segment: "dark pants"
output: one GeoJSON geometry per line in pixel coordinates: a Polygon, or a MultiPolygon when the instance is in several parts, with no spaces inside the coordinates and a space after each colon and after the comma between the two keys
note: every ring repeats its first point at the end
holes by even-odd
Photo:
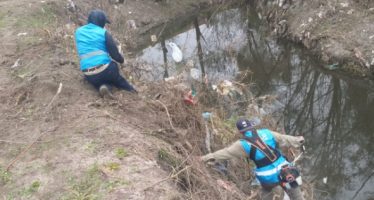
{"type": "Polygon", "coordinates": [[[129,91],[135,91],[135,90],[119,72],[119,69],[117,63],[113,62],[111,62],[107,68],[103,71],[98,74],[92,75],[88,75],[90,76],[85,75],[85,79],[90,83],[97,89],[98,89],[103,85],[114,86],[121,89],[129,91]]]}
{"type": "Polygon", "coordinates": [[[273,185],[275,186],[262,186],[261,195],[261,200],[273,200],[275,196],[276,193],[280,194],[282,189],[287,193],[291,200],[304,200],[304,198],[300,187],[293,188],[289,189],[282,188],[282,187],[278,185],[273,185]]]}

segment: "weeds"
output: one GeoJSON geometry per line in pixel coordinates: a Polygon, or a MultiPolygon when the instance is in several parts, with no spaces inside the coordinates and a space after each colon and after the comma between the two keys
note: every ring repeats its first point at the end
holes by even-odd
{"type": "MultiPolygon", "coordinates": [[[[104,191],[111,191],[120,186],[129,185],[131,184],[127,181],[117,179],[115,180],[107,180],[100,169],[99,164],[94,164],[83,174],[81,178],[77,177],[71,178],[69,179],[70,185],[69,191],[63,199],[68,200],[92,200],[101,199],[104,191]]],[[[118,170],[120,166],[118,163],[109,163],[105,166],[112,170],[118,170]]]]}
{"type": "Polygon", "coordinates": [[[83,176],[83,178],[79,180],[74,180],[74,178],[72,179],[69,194],[64,198],[62,199],[71,200],[95,200],[99,198],[99,193],[100,187],[103,181],[97,164],[94,164],[83,176]]]}
{"type": "Polygon", "coordinates": [[[29,16],[27,17],[23,17],[19,18],[15,25],[16,27],[23,28],[30,28],[28,27],[35,28],[42,28],[46,27],[50,25],[54,22],[56,21],[56,16],[52,6],[48,5],[44,6],[39,10],[33,13],[29,16]]]}
{"type": "Polygon", "coordinates": [[[91,153],[95,153],[97,149],[98,145],[98,144],[92,141],[89,142],[84,145],[84,149],[89,152],[91,153]]]}
{"type": "Polygon", "coordinates": [[[22,196],[30,197],[33,194],[38,191],[40,186],[41,186],[41,182],[39,181],[34,181],[28,188],[24,188],[20,193],[21,197],[22,196]]]}
{"type": "Polygon", "coordinates": [[[124,148],[120,147],[121,148],[117,148],[115,151],[115,154],[117,158],[121,160],[122,158],[123,160],[123,158],[128,156],[128,153],[124,148]]]}
{"type": "Polygon", "coordinates": [[[11,181],[11,174],[1,167],[0,168],[0,185],[4,185],[10,181],[11,181]]]}
{"type": "Polygon", "coordinates": [[[105,166],[106,168],[112,171],[116,171],[120,169],[120,164],[115,162],[109,162],[111,163],[107,163],[105,166]]]}

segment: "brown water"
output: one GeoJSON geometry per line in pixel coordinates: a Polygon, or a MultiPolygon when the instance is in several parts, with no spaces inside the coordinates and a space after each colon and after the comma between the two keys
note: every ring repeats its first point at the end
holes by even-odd
{"type": "Polygon", "coordinates": [[[159,79],[167,75],[174,75],[180,72],[186,65],[192,65],[199,69],[203,66],[202,72],[206,72],[209,81],[213,84],[217,83],[221,80],[233,80],[237,78],[239,73],[248,70],[252,71],[253,75],[247,76],[245,81],[257,83],[252,89],[256,95],[277,95],[277,100],[272,106],[264,108],[264,112],[271,115],[283,124],[287,133],[292,135],[299,133],[305,136],[307,152],[302,162],[303,174],[306,179],[315,183],[315,191],[316,199],[374,199],[374,86],[374,82],[353,79],[325,69],[322,65],[306,52],[296,45],[276,40],[266,33],[267,27],[261,23],[256,14],[246,7],[245,9],[232,9],[220,12],[212,16],[205,16],[193,21],[186,31],[165,40],[166,44],[170,42],[176,43],[181,49],[184,57],[182,63],[174,63],[170,54],[171,48],[166,45],[167,53],[163,49],[161,43],[145,49],[138,54],[139,61],[152,68],[152,73],[149,77],[159,79]],[[327,178],[327,184],[323,183],[323,178],[327,178]]]}

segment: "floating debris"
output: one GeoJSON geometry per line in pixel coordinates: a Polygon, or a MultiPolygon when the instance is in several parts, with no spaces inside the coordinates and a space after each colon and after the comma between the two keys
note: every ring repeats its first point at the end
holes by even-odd
{"type": "Polygon", "coordinates": [[[323,181],[324,184],[328,184],[327,183],[328,178],[326,177],[324,177],[322,181],[323,181]]]}
{"type": "Polygon", "coordinates": [[[339,63],[333,63],[335,64],[326,65],[323,67],[329,70],[335,70],[339,68],[338,64],[339,66],[339,63]]]}
{"type": "Polygon", "coordinates": [[[202,73],[199,69],[195,68],[191,68],[190,71],[190,76],[195,80],[200,80],[202,75],[202,73]]]}
{"type": "Polygon", "coordinates": [[[171,42],[168,43],[168,44],[172,49],[172,58],[173,58],[176,63],[177,61],[177,63],[182,61],[183,57],[182,51],[179,48],[175,43],[171,42]]]}

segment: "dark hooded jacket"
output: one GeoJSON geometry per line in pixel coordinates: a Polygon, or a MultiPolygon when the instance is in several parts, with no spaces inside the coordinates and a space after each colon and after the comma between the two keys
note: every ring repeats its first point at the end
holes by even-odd
{"type": "MultiPolygon", "coordinates": [[[[106,46],[109,54],[112,59],[119,63],[123,63],[124,61],[124,59],[122,55],[120,54],[116,44],[113,38],[109,32],[107,30],[105,34],[106,46]]],[[[105,26],[105,24],[109,23],[110,25],[110,22],[104,12],[100,10],[95,10],[91,11],[88,18],[87,23],[91,23],[101,27],[104,28],[105,26]]]]}

